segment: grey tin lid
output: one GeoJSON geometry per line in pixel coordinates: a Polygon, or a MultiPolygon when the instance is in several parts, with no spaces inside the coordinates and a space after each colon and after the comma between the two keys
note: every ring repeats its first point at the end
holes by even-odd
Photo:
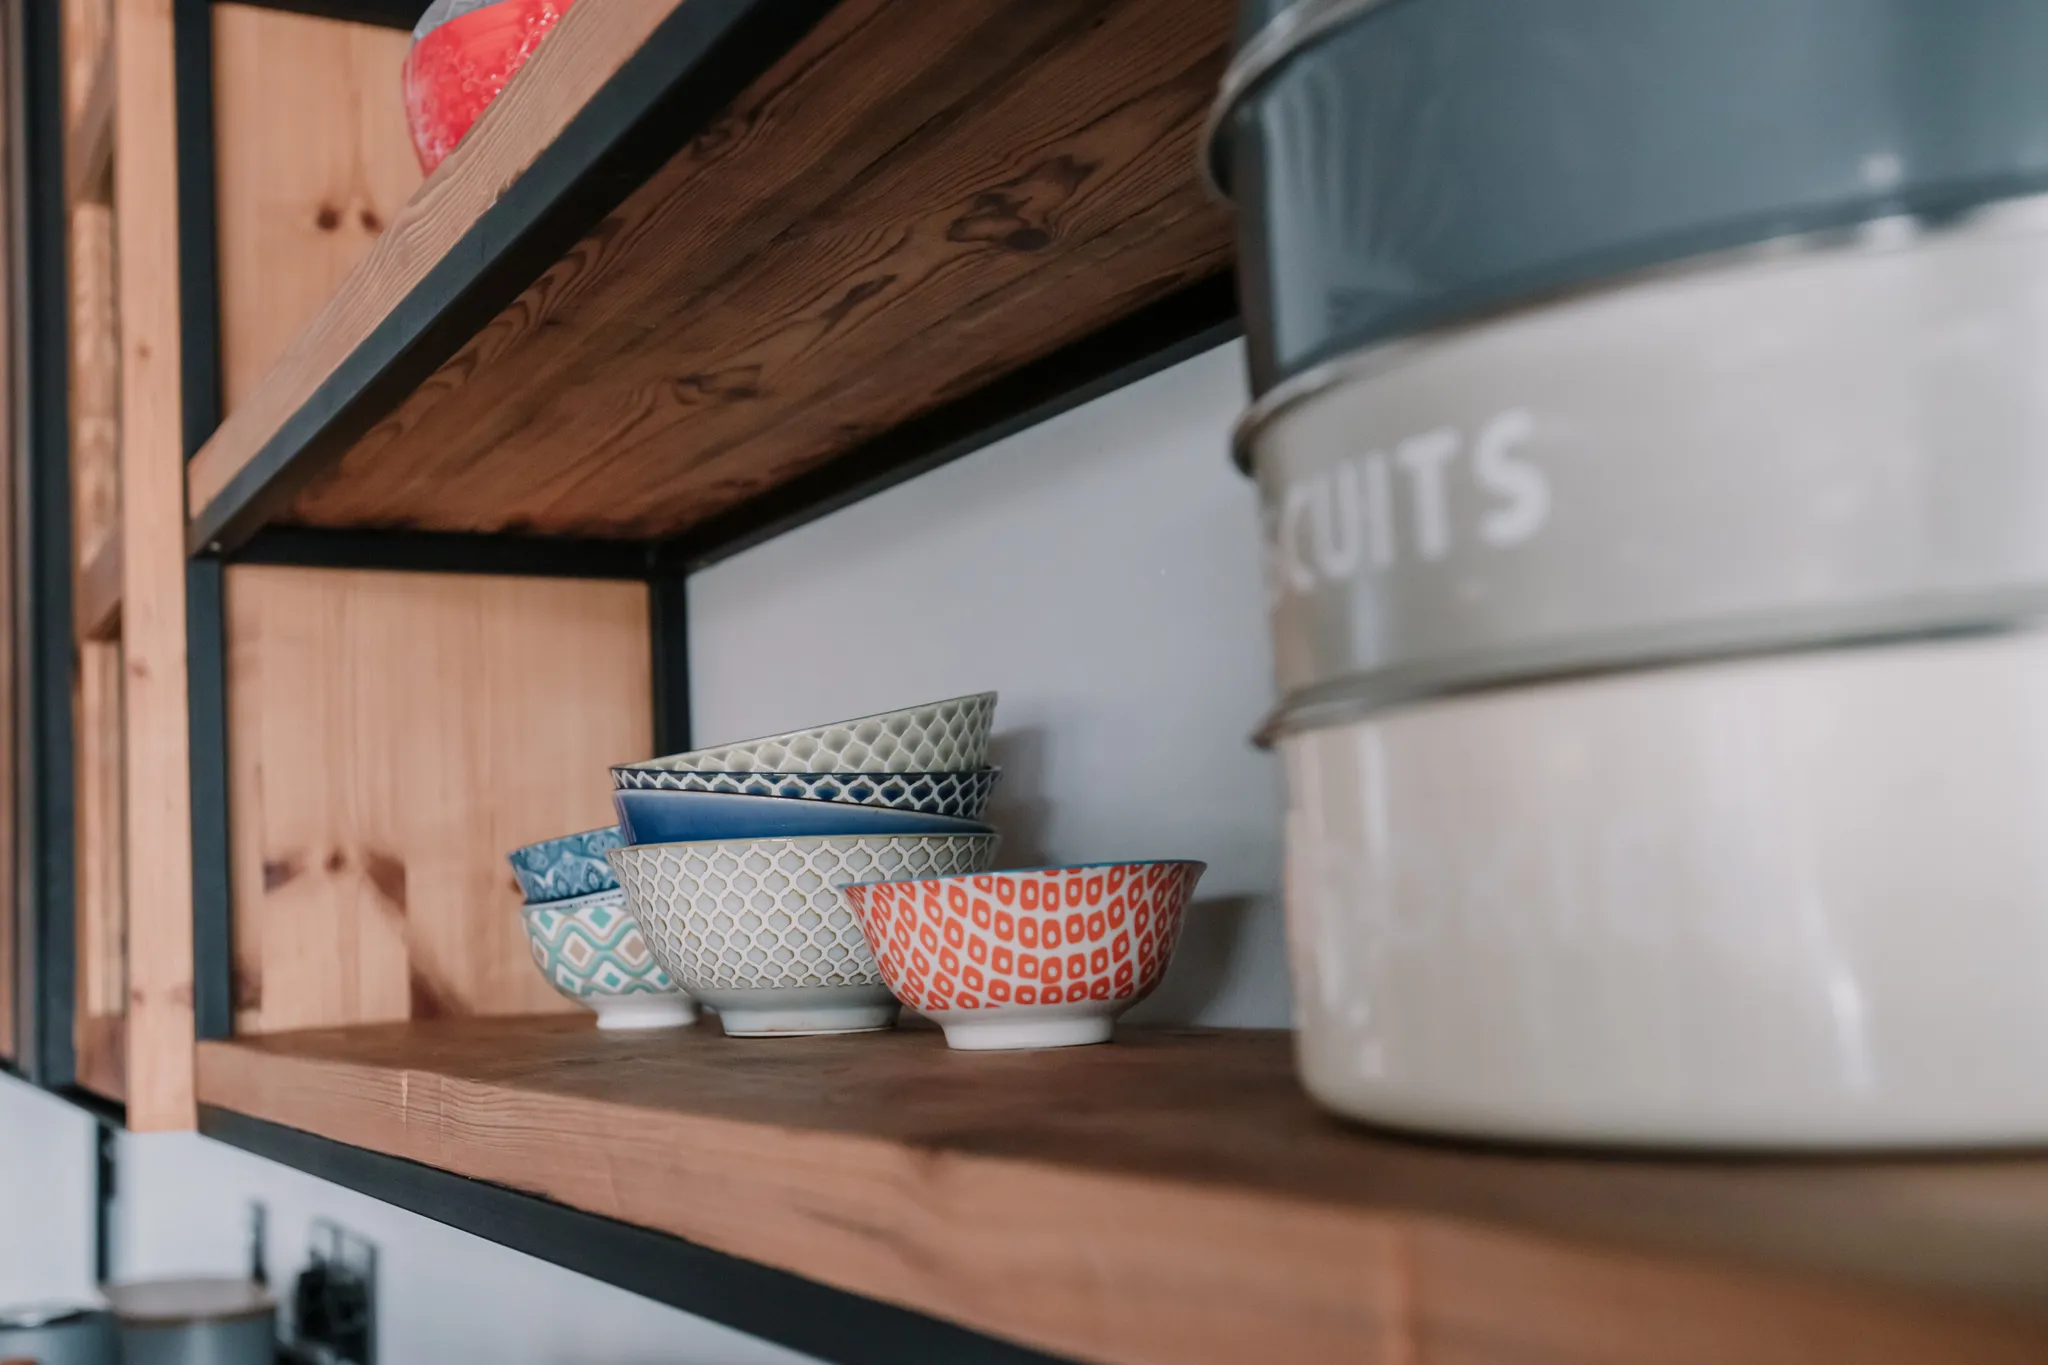
{"type": "Polygon", "coordinates": [[[2048,5],[2035,0],[1541,0],[1253,0],[1245,9],[1248,37],[1215,117],[1211,165],[1241,207],[1242,285],[1257,390],[1356,347],[1690,255],[1901,212],[1938,214],[2048,186],[2048,5]]]}

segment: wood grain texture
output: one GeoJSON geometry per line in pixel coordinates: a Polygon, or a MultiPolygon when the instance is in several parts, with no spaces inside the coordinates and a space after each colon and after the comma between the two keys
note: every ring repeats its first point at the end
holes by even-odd
{"type": "Polygon", "coordinates": [[[114,72],[111,46],[101,47],[98,62],[92,67],[88,85],[67,123],[65,138],[65,179],[67,194],[74,201],[90,200],[105,202],[110,198],[113,143],[114,72]]]}
{"type": "Polygon", "coordinates": [[[422,180],[404,118],[399,71],[411,37],[403,31],[225,2],[214,6],[214,79],[222,378],[227,411],[239,406],[394,219],[422,180]]]}
{"type": "Polygon", "coordinates": [[[1735,1164],[1500,1155],[1365,1135],[1318,1116],[1296,1086],[1283,1033],[1126,1030],[1112,1046],[1045,1053],[953,1054],[931,1030],[826,1039],[725,1040],[710,1026],[643,1037],[601,1035],[582,1019],[556,1017],[312,1032],[200,1047],[204,1101],[654,1228],[1082,1359],[1140,1365],[1244,1361],[1688,1365],[2040,1360],[2048,1349],[2048,1162],[1735,1164]]]}
{"type": "Polygon", "coordinates": [[[61,0],[64,99],[67,122],[76,122],[92,95],[95,75],[110,50],[112,23],[112,0],[61,0]]]}
{"type": "Polygon", "coordinates": [[[189,475],[190,507],[201,509],[322,382],[340,358],[354,349],[430,270],[660,23],[683,0],[639,0],[635,3],[576,6],[562,17],[519,74],[430,177],[263,380],[238,404],[192,462],[189,475]]]}
{"type": "Polygon", "coordinates": [[[95,562],[118,529],[120,510],[120,338],[115,259],[115,226],[112,208],[102,203],[75,203],[70,210],[69,267],[70,286],[71,490],[74,511],[73,544],[79,566],[95,562]]]}
{"type": "Polygon", "coordinates": [[[74,795],[76,915],[74,943],[74,1047],[80,1084],[112,1098],[121,1098],[125,1089],[128,903],[125,871],[122,668],[121,646],[116,642],[84,641],[75,650],[74,703],[74,795]]]}
{"type": "Polygon", "coordinates": [[[189,1128],[194,1124],[192,875],[186,643],[177,181],[171,0],[115,0],[115,224],[120,332],[120,481],[127,869],[130,885],[149,892],[131,899],[128,926],[127,1120],[134,1131],[189,1128]]]}
{"type": "Polygon", "coordinates": [[[573,1010],[534,969],[518,913],[520,895],[504,856],[512,847],[613,821],[606,766],[652,750],[647,589],[633,583],[231,565],[226,574],[231,846],[233,850],[236,1032],[445,1015],[573,1010]]]}
{"type": "MultiPolygon", "coordinates": [[[[297,500],[290,519],[320,525],[389,525],[607,535],[667,535],[738,503],[1169,293],[1228,268],[1233,243],[1227,218],[1206,200],[1194,174],[1194,140],[1226,55],[1231,10],[1226,0],[849,0],[297,500]]],[[[194,505],[219,485],[251,433],[222,432],[209,472],[193,471],[194,505]]],[[[350,289],[367,288],[379,262],[374,252],[350,289]]],[[[322,337],[329,367],[343,354],[322,337]]]]}
{"type": "Polygon", "coordinates": [[[82,641],[109,641],[119,637],[123,565],[121,537],[118,532],[102,539],[92,558],[83,565],[78,573],[74,590],[77,636],[82,641]]]}

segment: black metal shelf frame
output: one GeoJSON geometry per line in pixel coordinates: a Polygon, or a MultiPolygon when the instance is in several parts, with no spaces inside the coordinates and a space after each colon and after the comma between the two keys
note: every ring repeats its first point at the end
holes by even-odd
{"type": "MultiPolygon", "coordinates": [[[[227,813],[225,568],[234,562],[634,580],[649,584],[656,743],[664,753],[690,746],[688,600],[690,574],[1238,335],[1234,290],[1227,276],[1196,284],[866,444],[823,468],[675,539],[644,543],[379,530],[320,530],[270,525],[305,481],[348,448],[807,33],[836,0],[693,0],[677,9],[453,250],[207,508],[196,509],[187,577],[196,1030],[206,1040],[232,1036],[232,908],[227,813]]],[[[26,301],[25,451],[16,499],[28,682],[16,728],[25,743],[21,901],[33,965],[33,1042],[21,1069],[39,1083],[118,1123],[119,1109],[76,1089],[71,1030],[74,908],[67,344],[61,93],[56,7],[36,0],[5,0],[19,77],[10,88],[22,117],[17,276],[26,301]]],[[[201,1107],[202,1133],[617,1286],[825,1359],[857,1364],[918,1360],[1017,1365],[1054,1358],[927,1316],[622,1222],[217,1108],[201,1107]]],[[[184,450],[190,460],[221,420],[210,0],[174,0],[184,450]]],[[[410,27],[424,0],[256,0],[275,8],[410,27]]]]}

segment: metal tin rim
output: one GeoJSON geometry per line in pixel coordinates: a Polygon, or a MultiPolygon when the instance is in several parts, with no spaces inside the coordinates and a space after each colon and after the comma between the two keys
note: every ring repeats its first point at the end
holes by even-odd
{"type": "Polygon", "coordinates": [[[1841,252],[1887,253],[1908,248],[1933,235],[1980,229],[2001,235],[2048,230],[2048,194],[2030,194],[1985,202],[1961,212],[1934,216],[1923,213],[1901,213],[1866,219],[1852,225],[1784,235],[1643,268],[1536,297],[1518,301],[1480,315],[1342,354],[1288,377],[1251,402],[1232,428],[1231,461],[1248,476],[1254,471],[1254,444],[1264,426],[1295,406],[1341,384],[1378,375],[1412,357],[1518,315],[1627,290],[1648,283],[1710,273],[1738,265],[1841,252]]]}
{"type": "Polygon", "coordinates": [[[1251,736],[1262,749],[1289,735],[1355,722],[1401,705],[1512,688],[1719,662],[2019,632],[2048,623],[2048,584],[1847,607],[1830,607],[1597,636],[1356,674],[1301,690],[1275,708],[1251,736]]]}
{"type": "Polygon", "coordinates": [[[1392,0],[1303,0],[1278,12],[1242,47],[1226,69],[1202,129],[1197,160],[1204,184],[1211,196],[1227,206],[1233,203],[1229,190],[1224,187],[1218,159],[1218,142],[1222,127],[1237,102],[1247,96],[1296,53],[1335,28],[1388,4],[1392,0]]]}

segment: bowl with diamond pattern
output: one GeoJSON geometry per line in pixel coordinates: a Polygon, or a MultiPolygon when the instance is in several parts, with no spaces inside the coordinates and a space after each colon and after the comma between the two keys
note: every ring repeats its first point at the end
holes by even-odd
{"type": "Polygon", "coordinates": [[[696,1010],[689,996],[677,990],[649,950],[640,929],[626,910],[624,889],[615,888],[593,894],[527,905],[521,910],[534,962],[556,992],[595,1011],[600,1029],[613,1030],[671,1027],[692,1022],[696,1010]]]}
{"type": "Polygon", "coordinates": [[[996,857],[997,835],[845,836],[652,844],[618,848],[608,854],[651,952],[676,985],[718,1012],[728,1036],[749,1037],[856,1032],[892,1027],[900,1007],[886,986],[856,917],[837,895],[836,887],[860,881],[951,875],[985,869],[996,857]]]}
{"type": "Polygon", "coordinates": [[[618,883],[604,857],[607,851],[624,843],[622,831],[613,825],[532,843],[511,851],[507,857],[528,904],[565,900],[617,889],[618,883]]]}
{"type": "Polygon", "coordinates": [[[1116,1018],[1150,994],[1161,980],[1179,939],[1184,911],[1206,864],[1186,859],[1085,865],[886,880],[843,886],[839,894],[856,913],[891,992],[941,1026],[951,1047],[966,1050],[1049,1048],[1110,1041],[1116,1018]]]}
{"type": "Polygon", "coordinates": [[[795,731],[623,765],[629,770],[682,772],[849,773],[931,773],[975,770],[984,767],[997,694],[989,691],[795,731]]]}
{"type": "Polygon", "coordinates": [[[981,820],[1001,773],[1001,768],[987,767],[955,772],[865,773],[702,772],[621,765],[610,769],[616,791],[668,791],[709,792],[855,804],[971,820],[981,820]]]}

